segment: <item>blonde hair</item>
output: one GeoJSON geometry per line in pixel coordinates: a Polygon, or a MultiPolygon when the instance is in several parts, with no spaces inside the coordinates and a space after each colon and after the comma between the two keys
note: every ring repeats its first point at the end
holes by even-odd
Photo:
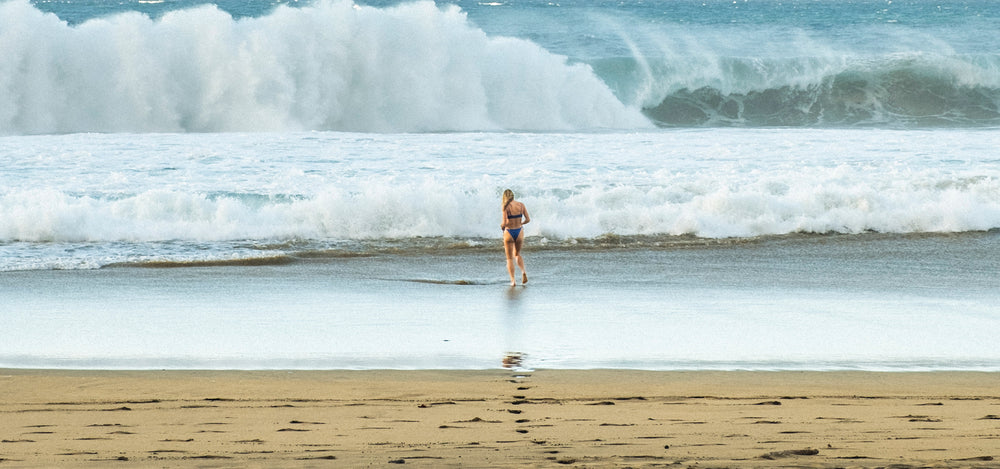
{"type": "Polygon", "coordinates": [[[514,198],[514,192],[510,189],[505,189],[502,195],[503,207],[505,211],[510,203],[514,198]]]}

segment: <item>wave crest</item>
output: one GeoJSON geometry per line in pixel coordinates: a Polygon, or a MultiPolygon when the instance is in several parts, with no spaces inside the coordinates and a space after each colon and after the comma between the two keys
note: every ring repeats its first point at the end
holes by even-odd
{"type": "Polygon", "coordinates": [[[948,56],[917,54],[881,58],[822,60],[818,58],[783,59],[724,59],[712,66],[723,71],[717,73],[684,71],[685,77],[677,76],[678,64],[664,65],[648,79],[657,81],[648,88],[664,90],[646,97],[645,114],[661,126],[871,126],[909,128],[918,127],[983,127],[1000,125],[1000,55],[946,57],[948,56]]]}
{"type": "Polygon", "coordinates": [[[72,26],[33,7],[27,0],[0,2],[0,134],[95,132],[178,132],[333,130],[380,132],[519,129],[524,130],[563,130],[649,126],[638,110],[625,107],[586,64],[574,64],[526,40],[490,36],[472,25],[457,7],[438,7],[428,0],[386,8],[361,7],[346,1],[323,1],[303,9],[280,6],[267,16],[237,20],[213,5],[170,12],[155,20],[138,13],[125,13],[72,26]]]}

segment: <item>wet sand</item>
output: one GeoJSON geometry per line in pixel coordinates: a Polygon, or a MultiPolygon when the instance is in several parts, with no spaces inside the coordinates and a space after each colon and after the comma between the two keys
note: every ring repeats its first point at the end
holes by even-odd
{"type": "Polygon", "coordinates": [[[497,366],[506,352],[521,352],[527,367],[539,369],[641,368],[654,370],[741,369],[908,371],[942,370],[997,371],[1000,291],[996,286],[1000,232],[947,236],[801,236],[678,249],[542,249],[536,239],[529,257],[530,284],[506,288],[502,250],[484,249],[437,255],[383,255],[342,259],[303,260],[288,265],[179,268],[120,268],[0,272],[0,307],[4,313],[0,368],[165,369],[486,369],[497,366]]]}
{"type": "Polygon", "coordinates": [[[368,371],[123,371],[14,370],[0,370],[0,467],[382,467],[394,464],[427,467],[651,467],[675,465],[705,467],[994,467],[1000,459],[1000,373],[950,372],[916,373],[830,372],[655,372],[612,370],[368,371]]]}

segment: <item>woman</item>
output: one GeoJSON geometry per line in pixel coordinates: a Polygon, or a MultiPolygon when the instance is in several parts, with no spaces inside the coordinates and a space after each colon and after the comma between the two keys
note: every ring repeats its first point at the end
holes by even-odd
{"type": "Polygon", "coordinates": [[[522,271],[522,284],[527,283],[527,277],[521,250],[524,236],[522,232],[522,226],[530,222],[530,217],[524,204],[514,200],[514,194],[510,189],[506,189],[502,196],[502,225],[504,246],[507,262],[507,268],[511,282],[511,286],[516,286],[514,261],[522,271]]]}

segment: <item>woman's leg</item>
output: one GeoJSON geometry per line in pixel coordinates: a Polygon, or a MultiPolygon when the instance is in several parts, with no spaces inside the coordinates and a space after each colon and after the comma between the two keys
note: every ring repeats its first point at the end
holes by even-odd
{"type": "MultiPolygon", "coordinates": [[[[522,274],[522,284],[527,283],[528,280],[526,272],[523,258],[521,254],[521,247],[522,249],[524,235],[523,234],[514,241],[514,257],[518,266],[521,270],[522,274]]],[[[513,267],[510,267],[510,272],[512,283],[514,278],[513,267]]]]}
{"type": "Polygon", "coordinates": [[[503,240],[507,264],[507,268],[512,286],[516,285],[515,279],[514,260],[515,255],[517,249],[515,240],[513,240],[509,232],[505,231],[503,240]]]}

